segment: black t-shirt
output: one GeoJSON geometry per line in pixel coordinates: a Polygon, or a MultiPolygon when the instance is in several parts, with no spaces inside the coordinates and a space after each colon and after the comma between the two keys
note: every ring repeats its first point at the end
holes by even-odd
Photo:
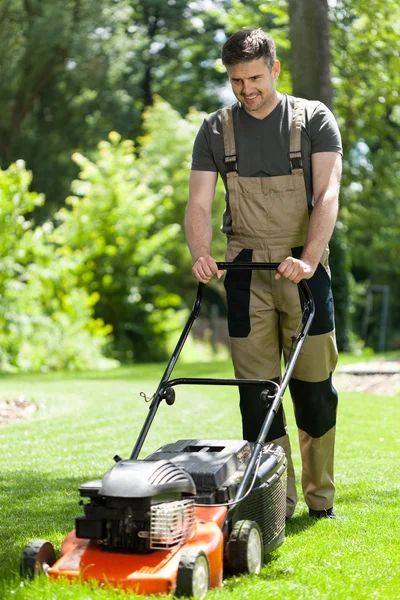
{"type": "MultiPolygon", "coordinates": [[[[245,177],[268,177],[290,174],[289,149],[290,141],[289,134],[295,100],[293,96],[281,94],[278,104],[268,116],[261,120],[252,116],[237,102],[233,107],[233,119],[239,175],[245,177]]],[[[318,101],[307,101],[301,135],[301,146],[305,183],[309,206],[311,211],[313,204],[311,154],[321,152],[334,152],[343,153],[339,129],[332,113],[324,104],[318,101]]],[[[206,117],[195,139],[192,160],[192,170],[219,172],[226,185],[224,157],[224,147],[220,109],[206,117]]],[[[223,230],[228,232],[229,228],[223,226],[223,230]]]]}

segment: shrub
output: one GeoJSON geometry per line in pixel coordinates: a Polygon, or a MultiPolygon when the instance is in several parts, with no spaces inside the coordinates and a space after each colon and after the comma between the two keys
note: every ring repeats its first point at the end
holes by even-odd
{"type": "Polygon", "coordinates": [[[172,313],[181,303],[180,293],[172,292],[160,281],[160,276],[172,273],[174,269],[169,257],[176,247],[181,225],[168,222],[168,204],[162,195],[150,190],[138,168],[133,142],[123,139],[115,132],[111,132],[108,140],[100,143],[93,161],[77,153],[72,157],[81,169],[80,178],[72,183],[73,196],[67,199],[68,208],[61,209],[56,216],[60,223],[51,237],[59,245],[62,255],[66,258],[72,254],[79,261],[78,276],[79,285],[90,294],[97,294],[99,299],[95,312],[103,321],[112,325],[114,341],[114,356],[139,360],[152,360],[164,357],[166,340],[170,327],[172,313]]]}
{"type": "Polygon", "coordinates": [[[0,240],[0,367],[1,371],[67,369],[97,367],[103,363],[102,350],[110,330],[102,321],[93,319],[93,306],[98,298],[77,287],[76,264],[73,256],[64,256],[49,239],[53,227],[49,223],[37,228],[27,216],[35,207],[44,203],[44,196],[30,191],[31,173],[26,170],[24,161],[18,161],[4,171],[0,170],[0,226],[2,233],[0,240]]]}

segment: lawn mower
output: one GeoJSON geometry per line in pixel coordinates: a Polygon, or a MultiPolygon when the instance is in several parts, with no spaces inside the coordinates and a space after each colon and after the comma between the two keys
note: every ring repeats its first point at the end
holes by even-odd
{"type": "MultiPolygon", "coordinates": [[[[303,312],[280,385],[270,380],[189,378],[171,379],[171,374],[202,304],[203,284],[199,284],[196,298],[190,315],[150,404],[149,411],[129,460],[113,457],[116,463],[101,479],[84,483],[79,489],[84,514],[75,518],[75,529],[64,539],[58,561],[50,541],[34,540],[25,547],[21,560],[21,573],[27,577],[43,572],[51,578],[65,577],[71,580],[95,581],[144,595],[165,594],[203,598],[209,588],[221,586],[224,574],[257,573],[262,569],[265,554],[275,549],[284,541],[285,531],[287,462],[283,448],[273,443],[264,443],[278,409],[314,314],[314,304],[307,284],[300,281],[299,290],[303,312]],[[266,408],[266,416],[255,444],[240,440],[183,439],[163,446],[142,460],[138,457],[161,402],[171,406],[175,401],[175,388],[184,385],[262,386],[261,399],[266,408]]],[[[275,270],[279,263],[219,262],[218,269],[275,270]]]]}

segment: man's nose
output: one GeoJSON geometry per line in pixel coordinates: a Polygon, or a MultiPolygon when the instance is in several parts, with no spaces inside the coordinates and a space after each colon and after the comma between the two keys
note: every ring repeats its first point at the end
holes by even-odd
{"type": "Polygon", "coordinates": [[[242,89],[242,93],[246,95],[250,95],[253,90],[252,84],[253,83],[244,81],[243,84],[242,89]]]}

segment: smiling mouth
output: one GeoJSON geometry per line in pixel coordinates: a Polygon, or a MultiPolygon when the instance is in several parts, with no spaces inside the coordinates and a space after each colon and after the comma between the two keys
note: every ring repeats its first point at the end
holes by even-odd
{"type": "Polygon", "coordinates": [[[244,101],[249,102],[251,102],[257,99],[258,98],[258,94],[254,94],[256,95],[251,95],[249,96],[243,95],[244,101]]]}

